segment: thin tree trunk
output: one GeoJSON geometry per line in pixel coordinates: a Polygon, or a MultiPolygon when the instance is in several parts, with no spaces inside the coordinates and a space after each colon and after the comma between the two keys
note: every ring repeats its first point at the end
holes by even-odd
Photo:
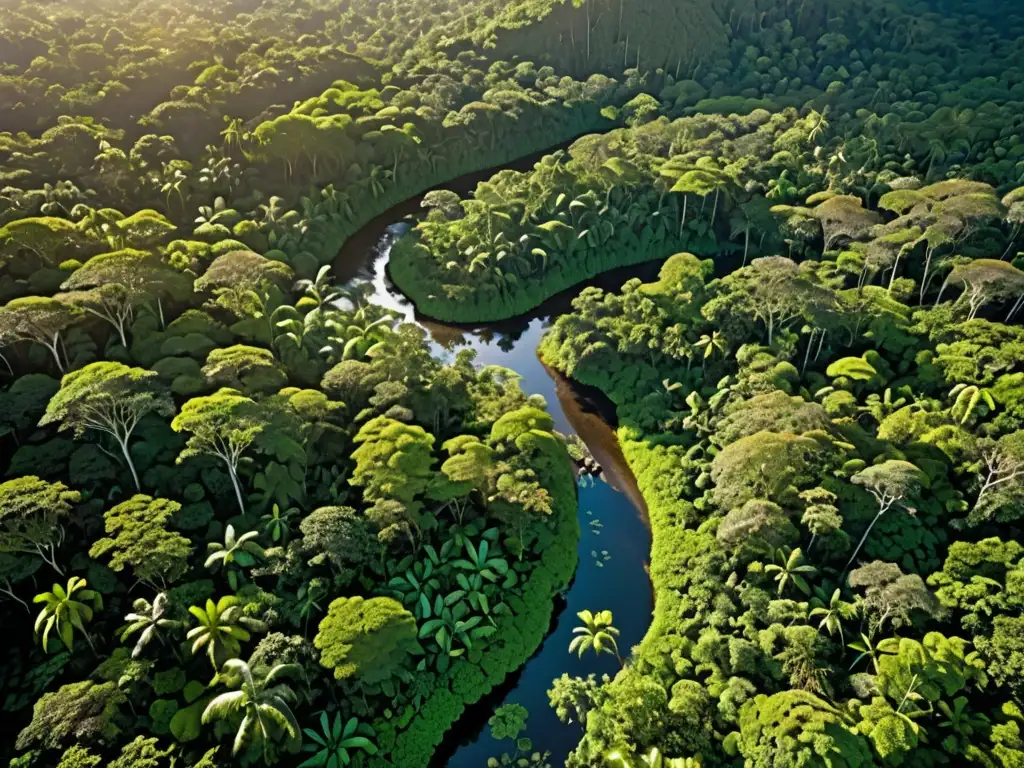
{"type": "Polygon", "coordinates": [[[1005,260],[1014,245],[1020,230],[1020,224],[1015,225],[1006,248],[1001,256],[1001,260],[1005,260]]]}
{"type": "Polygon", "coordinates": [[[127,438],[123,439],[118,438],[118,442],[121,448],[122,452],[131,472],[134,482],[136,490],[141,492],[141,484],[135,467],[130,455],[128,445],[127,438]]]}
{"type": "Polygon", "coordinates": [[[231,479],[239,506],[242,513],[244,515],[246,511],[242,493],[234,465],[227,459],[224,460],[227,465],[229,470],[229,474],[231,479]]]}
{"type": "Polygon", "coordinates": [[[826,336],[827,330],[823,329],[820,336],[819,341],[818,347],[815,354],[814,360],[817,361],[822,349],[823,344],[825,336],[826,336]]]}
{"type": "Polygon", "coordinates": [[[810,354],[811,347],[813,346],[814,338],[817,330],[812,328],[810,337],[808,341],[804,359],[801,371],[801,375],[805,374],[808,363],[810,354]]]}
{"type": "Polygon", "coordinates": [[[873,527],[878,520],[885,512],[888,508],[888,506],[883,505],[878,512],[865,531],[853,553],[843,570],[844,576],[856,558],[873,527]]]}
{"type": "Polygon", "coordinates": [[[1011,309],[1006,318],[1005,322],[1009,322],[1013,318],[1024,302],[1024,295],[1022,295],[1016,302],[1011,309]]]}
{"type": "Polygon", "coordinates": [[[894,281],[896,277],[897,270],[900,258],[900,254],[897,254],[896,259],[893,265],[891,274],[887,289],[889,293],[891,293],[894,281]]]}
{"type": "Polygon", "coordinates": [[[928,248],[926,252],[926,257],[919,296],[919,305],[923,305],[924,296],[930,281],[929,274],[933,253],[933,248],[928,248]]]}

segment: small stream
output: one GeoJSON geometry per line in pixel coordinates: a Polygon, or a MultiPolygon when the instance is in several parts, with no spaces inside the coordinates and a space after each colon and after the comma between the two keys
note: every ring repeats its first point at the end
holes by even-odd
{"type": "MultiPolygon", "coordinates": [[[[521,374],[523,391],[543,395],[559,432],[579,435],[604,470],[600,478],[582,478],[578,493],[581,535],[578,568],[571,586],[556,603],[548,636],[528,663],[474,706],[470,706],[439,747],[432,765],[454,768],[484,768],[488,759],[516,749],[511,740],[495,741],[486,722],[499,705],[517,703],[529,709],[525,736],[533,741],[533,751],[550,751],[551,766],[562,766],[582,735],[580,725],[560,723],[546,696],[552,680],[566,673],[573,676],[615,674],[619,665],[613,655],[576,657],[568,652],[579,610],[612,610],[615,626],[620,629],[619,646],[624,658],[642,638],[649,625],[653,608],[653,596],[647,569],[651,542],[644,503],[606,416],[614,420],[614,409],[596,392],[586,392],[542,364],[536,352],[545,330],[568,309],[579,287],[554,297],[530,314],[504,322],[470,327],[449,325],[419,317],[411,303],[393,286],[385,273],[392,243],[410,224],[396,219],[415,210],[418,198],[367,226],[344,246],[335,265],[337,275],[347,283],[372,282],[371,300],[426,328],[434,354],[450,360],[459,349],[471,348],[477,351],[477,363],[501,365],[521,374]]],[[[657,266],[609,273],[595,283],[616,288],[630,276],[642,276],[657,266]]]]}

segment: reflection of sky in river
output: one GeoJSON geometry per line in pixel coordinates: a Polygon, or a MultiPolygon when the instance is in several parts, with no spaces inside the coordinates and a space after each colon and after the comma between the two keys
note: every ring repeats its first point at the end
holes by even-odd
{"type": "Polygon", "coordinates": [[[430,332],[432,351],[448,360],[461,348],[473,347],[480,365],[500,365],[518,372],[525,392],[544,396],[559,432],[579,434],[604,467],[608,480],[585,481],[579,493],[581,535],[578,571],[563,603],[556,604],[555,626],[537,653],[524,668],[477,705],[469,708],[439,750],[434,764],[456,768],[483,768],[488,758],[515,749],[511,741],[496,742],[490,735],[485,722],[499,705],[517,703],[530,711],[525,735],[533,740],[535,750],[551,750],[551,765],[560,766],[582,735],[578,724],[566,725],[559,722],[546,697],[552,680],[565,672],[571,675],[614,674],[619,666],[613,656],[575,658],[567,652],[578,611],[612,609],[616,626],[621,630],[620,649],[624,656],[640,641],[650,621],[653,600],[646,569],[651,540],[637,505],[643,506],[612,431],[599,416],[583,407],[569,384],[543,366],[535,352],[551,320],[543,310],[528,318],[483,327],[458,327],[417,319],[413,305],[392,287],[385,272],[391,245],[409,224],[389,225],[372,248],[373,262],[362,267],[349,283],[370,282],[374,288],[368,300],[393,310],[406,321],[419,323],[430,332]]]}

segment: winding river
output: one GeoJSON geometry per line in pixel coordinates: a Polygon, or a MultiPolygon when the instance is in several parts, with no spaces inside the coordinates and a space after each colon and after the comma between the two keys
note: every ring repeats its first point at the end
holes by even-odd
{"type": "MultiPolygon", "coordinates": [[[[347,242],[335,263],[336,276],[347,284],[372,283],[371,301],[387,307],[427,329],[434,353],[449,359],[462,347],[477,350],[477,363],[501,365],[521,374],[523,391],[543,395],[559,432],[579,435],[604,471],[599,478],[583,477],[578,494],[581,535],[578,567],[572,584],[557,601],[548,636],[528,663],[465,713],[439,747],[432,765],[456,768],[483,768],[488,759],[516,749],[511,740],[495,741],[486,721],[501,704],[522,704],[529,712],[525,734],[532,741],[534,751],[551,751],[550,764],[560,767],[582,736],[580,725],[560,723],[546,696],[552,680],[566,673],[575,676],[615,674],[619,664],[612,655],[576,657],[568,652],[579,610],[611,610],[620,633],[619,644],[624,657],[641,640],[649,625],[653,607],[653,596],[647,569],[651,541],[643,500],[623,457],[608,415],[614,410],[595,393],[585,392],[542,364],[535,352],[545,331],[558,316],[567,311],[579,287],[554,297],[529,315],[499,323],[469,327],[449,325],[419,317],[410,302],[392,286],[385,273],[392,243],[410,226],[405,217],[417,210],[420,198],[412,199],[374,221],[347,242]]],[[[616,288],[627,278],[647,270],[631,268],[626,272],[611,272],[595,282],[616,288]]]]}

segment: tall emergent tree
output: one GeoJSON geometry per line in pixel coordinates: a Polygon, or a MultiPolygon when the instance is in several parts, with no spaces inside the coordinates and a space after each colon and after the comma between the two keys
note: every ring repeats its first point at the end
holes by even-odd
{"type": "Polygon", "coordinates": [[[0,308],[0,347],[21,341],[36,343],[45,347],[53,357],[60,372],[63,373],[66,369],[63,352],[62,333],[81,317],[79,310],[54,299],[46,297],[30,296],[13,299],[0,308]]]}
{"type": "Polygon", "coordinates": [[[166,299],[184,300],[192,290],[190,278],[164,262],[160,257],[144,251],[126,249],[93,257],[83,266],[74,272],[61,287],[70,293],[58,294],[57,298],[107,322],[117,331],[122,345],[127,348],[126,328],[140,306],[146,302],[154,302],[162,322],[163,317],[162,302],[166,299]]]}
{"type": "Polygon", "coordinates": [[[238,476],[238,467],[241,456],[263,430],[266,425],[255,402],[229,389],[222,389],[213,395],[194,398],[185,403],[171,425],[174,431],[191,433],[185,448],[178,456],[178,463],[193,456],[210,455],[220,458],[226,466],[233,485],[239,507],[244,515],[245,504],[238,476]]]}
{"type": "Polygon", "coordinates": [[[35,476],[25,476],[0,484],[0,552],[4,553],[37,556],[47,563],[59,574],[63,575],[63,570],[56,562],[56,549],[64,539],[63,520],[68,517],[74,504],[80,500],[80,494],[67,488],[63,483],[49,483],[35,476]]]}
{"type": "Polygon", "coordinates": [[[855,560],[875,523],[895,505],[900,505],[912,512],[914,510],[906,505],[905,500],[919,491],[927,479],[923,472],[913,464],[899,460],[888,460],[882,463],[865,468],[852,477],[853,482],[863,487],[873,495],[878,503],[878,512],[867,527],[845,567],[844,573],[855,560]]]}
{"type": "Polygon", "coordinates": [[[169,394],[160,384],[157,373],[111,361],[100,361],[68,374],[62,379],[61,388],[51,400],[39,425],[59,423],[61,429],[73,429],[77,436],[91,429],[110,435],[118,444],[131,472],[136,490],[141,490],[141,484],[128,445],[131,435],[141,419],[151,412],[167,417],[173,413],[174,406],[169,394]]]}

